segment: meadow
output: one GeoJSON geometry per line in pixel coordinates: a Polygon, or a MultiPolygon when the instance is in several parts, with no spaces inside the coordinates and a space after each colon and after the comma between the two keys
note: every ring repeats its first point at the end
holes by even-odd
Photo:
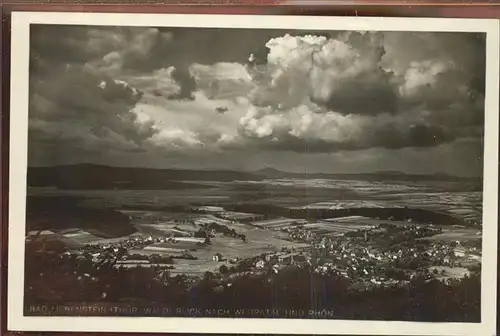
{"type": "MultiPolygon", "coordinates": [[[[426,182],[338,180],[312,179],[276,179],[259,181],[203,181],[203,188],[196,188],[172,190],[60,190],[53,188],[29,188],[28,195],[80,197],[84,206],[117,210],[132,219],[132,224],[137,231],[127,236],[114,238],[106,237],[87,229],[75,230],[63,234],[64,240],[74,246],[89,244],[106,244],[117,243],[128,237],[143,236],[186,237],[193,234],[205,224],[213,222],[226,226],[238,233],[246,236],[246,242],[240,239],[219,234],[211,239],[211,244],[204,247],[191,243],[163,243],[163,247],[155,246],[151,248],[133,251],[142,254],[168,253],[175,250],[177,254],[188,252],[197,260],[176,259],[173,272],[195,274],[220,267],[221,263],[211,260],[219,252],[225,260],[249,258],[283,249],[301,249],[309,245],[286,241],[287,235],[282,230],[300,225],[319,236],[339,237],[348,232],[373,228],[389,221],[381,219],[358,216],[312,220],[281,218],[276,216],[245,223],[223,219],[216,215],[191,213],[171,209],[172,207],[229,206],[236,204],[267,204],[285,208],[312,209],[390,208],[416,208],[448,213],[478,224],[473,228],[443,226],[444,233],[425,239],[440,241],[467,240],[481,240],[482,193],[476,188],[456,182],[441,183],[436,181],[426,182]]],[[[392,224],[409,225],[404,221],[391,221],[392,224]]]]}

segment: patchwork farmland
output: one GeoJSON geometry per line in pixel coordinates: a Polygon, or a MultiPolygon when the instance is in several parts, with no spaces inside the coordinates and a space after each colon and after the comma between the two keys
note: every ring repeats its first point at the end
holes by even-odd
{"type": "Polygon", "coordinates": [[[273,230],[278,231],[296,227],[300,227],[318,235],[327,236],[341,236],[346,233],[352,231],[363,230],[373,228],[379,224],[387,221],[378,220],[366,217],[356,216],[349,216],[349,217],[326,219],[322,221],[314,222],[308,222],[304,220],[300,220],[284,218],[255,222],[251,223],[256,226],[264,228],[268,230],[273,230]]]}

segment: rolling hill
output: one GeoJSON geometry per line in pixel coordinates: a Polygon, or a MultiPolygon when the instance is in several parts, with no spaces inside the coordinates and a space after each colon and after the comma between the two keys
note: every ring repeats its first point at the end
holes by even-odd
{"type": "Polygon", "coordinates": [[[441,173],[430,175],[414,175],[391,171],[360,174],[297,173],[285,172],[272,168],[267,168],[252,172],[248,172],[225,170],[198,170],[160,169],[125,167],[117,167],[89,164],[78,164],[72,165],[45,167],[28,167],[28,187],[55,187],[61,189],[70,189],[74,190],[91,189],[156,190],[206,188],[210,186],[195,182],[208,181],[256,181],[268,179],[327,179],[350,180],[385,181],[440,181],[481,183],[481,178],[463,178],[441,173]]]}
{"type": "Polygon", "coordinates": [[[459,182],[480,182],[482,178],[470,177],[461,177],[455,176],[442,172],[431,174],[409,174],[398,171],[381,171],[370,173],[354,173],[350,174],[324,173],[307,173],[309,172],[300,173],[284,172],[270,167],[255,171],[256,174],[269,179],[286,178],[309,179],[325,179],[348,180],[388,181],[436,181],[459,182]]]}
{"type": "Polygon", "coordinates": [[[253,180],[262,178],[256,175],[241,172],[227,171],[212,171],[188,170],[136,168],[120,167],[116,167],[88,164],[47,167],[28,167],[28,186],[33,187],[56,187],[60,189],[124,189],[133,190],[137,189],[148,190],[177,189],[207,188],[206,185],[197,184],[195,181],[222,181],[245,180],[253,180]]]}

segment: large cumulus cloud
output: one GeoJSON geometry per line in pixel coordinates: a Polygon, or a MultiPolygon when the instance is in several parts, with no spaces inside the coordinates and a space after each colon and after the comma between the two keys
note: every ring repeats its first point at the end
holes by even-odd
{"type": "Polygon", "coordinates": [[[230,155],[273,152],[282,155],[331,155],[339,160],[364,151],[377,151],[388,157],[388,152],[413,153],[420,149],[455,148],[456,143],[480,143],[484,127],[485,40],[482,35],[459,33],[366,32],[314,32],[266,30],[159,28],[33,26],[31,37],[30,126],[30,153],[32,162],[58,163],[67,159],[93,161],[116,157],[125,160],[146,162],[170,158],[182,163],[182,157],[189,158],[230,155]]]}
{"type": "MultiPolygon", "coordinates": [[[[484,49],[471,47],[471,36],[461,35],[410,33],[370,33],[348,32],[333,38],[321,36],[292,36],[288,35],[270,40],[267,44],[269,51],[265,66],[252,66],[251,70],[259,84],[250,96],[254,106],[240,122],[241,135],[252,143],[273,148],[303,151],[325,151],[352,150],[377,147],[394,149],[408,147],[429,147],[461,138],[478,137],[482,132],[484,116],[484,93],[480,78],[484,81],[484,49]],[[432,41],[432,48],[423,54],[405,55],[408,51],[399,49],[395,43],[404,39],[417,43],[423,39],[432,41]],[[446,42],[450,37],[453,41],[452,45],[446,42]]],[[[475,45],[485,41],[479,36],[473,36],[475,45]]]]}

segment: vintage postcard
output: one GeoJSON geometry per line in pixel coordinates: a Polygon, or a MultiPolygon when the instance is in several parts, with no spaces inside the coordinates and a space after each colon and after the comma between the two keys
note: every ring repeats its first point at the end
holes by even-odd
{"type": "Polygon", "coordinates": [[[18,12],[12,17],[12,46],[9,241],[9,328],[13,330],[70,331],[421,335],[494,335],[496,326],[497,170],[498,166],[499,26],[497,20],[197,15],[42,13],[18,12]]]}

